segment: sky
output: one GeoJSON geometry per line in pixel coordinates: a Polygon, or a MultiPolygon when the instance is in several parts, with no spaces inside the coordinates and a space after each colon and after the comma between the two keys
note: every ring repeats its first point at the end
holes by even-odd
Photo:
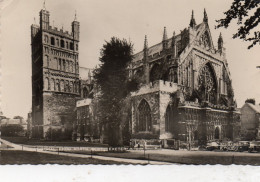
{"type": "MultiPolygon", "coordinates": [[[[113,36],[130,40],[134,45],[134,52],[138,52],[143,49],[145,35],[147,35],[148,45],[151,46],[162,41],[163,31],[164,25],[167,29],[168,37],[172,37],[173,31],[177,33],[189,25],[192,10],[194,10],[195,19],[197,24],[201,23],[203,18],[203,11],[206,7],[213,41],[217,46],[217,39],[220,32],[222,33],[234,90],[235,98],[240,108],[247,98],[255,98],[258,104],[260,101],[260,88],[259,84],[260,76],[260,69],[255,68],[260,64],[260,44],[249,50],[247,49],[248,43],[238,39],[231,39],[237,28],[234,21],[228,29],[221,28],[215,30],[216,20],[224,17],[223,12],[230,7],[232,0],[159,0],[62,0],[45,0],[45,6],[50,13],[50,24],[65,30],[71,31],[71,22],[74,20],[75,10],[77,14],[77,19],[80,23],[80,31],[79,58],[80,66],[92,68],[99,64],[100,49],[105,42],[110,40],[113,36]]],[[[3,0],[1,5],[2,9],[0,24],[0,31],[1,78],[1,86],[0,90],[1,98],[1,109],[4,115],[8,117],[19,115],[26,118],[28,113],[31,109],[31,67],[30,26],[35,22],[39,25],[39,13],[43,6],[44,0],[3,0]]]]}

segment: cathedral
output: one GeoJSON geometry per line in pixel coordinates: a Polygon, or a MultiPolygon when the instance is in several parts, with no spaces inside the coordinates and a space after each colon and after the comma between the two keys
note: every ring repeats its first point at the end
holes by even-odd
{"type": "Polygon", "coordinates": [[[196,24],[193,11],[189,25],[178,34],[174,33],[169,39],[165,27],[164,30],[162,41],[155,45],[149,47],[147,37],[145,37],[143,50],[135,55],[128,68],[130,77],[139,79],[140,83],[139,90],[131,93],[131,102],[132,106],[131,111],[130,126],[131,140],[136,143],[154,141],[160,141],[166,147],[181,145],[188,145],[193,146],[204,145],[208,142],[215,141],[235,140],[239,139],[240,121],[240,115],[236,108],[236,102],[234,99],[231,76],[228,67],[228,62],[226,58],[226,51],[223,45],[223,39],[221,34],[220,34],[215,48],[210,31],[206,10],[204,10],[204,18],[200,24],[196,24]]]}
{"type": "Polygon", "coordinates": [[[75,16],[75,18],[71,25],[72,27],[71,33],[62,29],[58,30],[58,28],[50,26],[50,13],[45,8],[40,11],[40,25],[33,24],[31,27],[32,75],[32,138],[47,138],[56,135],[53,131],[54,129],[61,130],[65,138],[63,139],[71,139],[71,135],[73,128],[73,124],[76,117],[75,111],[76,101],[80,96],[79,69],[79,63],[78,59],[79,53],[79,29],[80,25],[75,16]]]}

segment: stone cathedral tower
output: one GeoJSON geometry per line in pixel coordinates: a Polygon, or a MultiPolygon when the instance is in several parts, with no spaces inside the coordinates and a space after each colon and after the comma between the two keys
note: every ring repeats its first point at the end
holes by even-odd
{"type": "Polygon", "coordinates": [[[43,138],[49,138],[48,134],[53,134],[54,130],[62,133],[66,133],[68,138],[71,137],[72,125],[75,119],[75,110],[76,100],[79,95],[79,62],[78,58],[79,54],[79,23],[76,18],[76,14],[74,20],[72,23],[72,32],[64,31],[63,28],[59,30],[55,27],[50,26],[50,13],[45,8],[40,11],[40,25],[31,24],[32,72],[32,137],[43,138]]]}

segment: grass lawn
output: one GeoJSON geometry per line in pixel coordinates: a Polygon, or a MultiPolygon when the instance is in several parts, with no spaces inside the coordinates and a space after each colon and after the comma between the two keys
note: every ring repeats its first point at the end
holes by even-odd
{"type": "Polygon", "coordinates": [[[19,151],[9,150],[0,150],[0,163],[1,165],[12,164],[61,164],[68,165],[72,164],[76,165],[83,164],[129,164],[127,163],[122,163],[111,161],[101,160],[97,159],[83,158],[71,157],[55,155],[50,154],[46,154],[34,152],[19,151]]]}
{"type": "MultiPolygon", "coordinates": [[[[220,153],[216,152],[207,153],[211,155],[203,154],[199,154],[196,152],[190,152],[182,155],[178,154],[170,154],[150,153],[146,151],[146,155],[144,157],[144,153],[140,151],[138,152],[132,151],[134,152],[127,152],[129,151],[121,153],[111,152],[92,152],[93,155],[107,156],[112,157],[124,158],[133,159],[139,159],[148,160],[148,153],[149,155],[149,160],[158,161],[169,162],[183,164],[192,164],[199,165],[212,164],[212,165],[216,164],[229,165],[233,164],[242,165],[260,165],[260,159],[259,155],[255,155],[253,154],[249,156],[241,156],[223,155],[217,155],[220,153]]],[[[86,154],[90,155],[90,151],[73,151],[73,153],[86,154]]],[[[240,154],[243,155],[243,153],[240,154]]]]}
{"type": "Polygon", "coordinates": [[[107,145],[106,144],[92,143],[80,141],[49,141],[34,139],[29,139],[25,137],[3,137],[2,135],[2,139],[6,140],[10,142],[18,144],[31,145],[39,145],[44,146],[42,145],[49,146],[62,146],[79,147],[107,147],[107,145]]]}

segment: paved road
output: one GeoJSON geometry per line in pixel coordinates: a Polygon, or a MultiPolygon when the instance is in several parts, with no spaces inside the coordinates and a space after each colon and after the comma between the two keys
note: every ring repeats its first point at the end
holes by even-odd
{"type": "MultiPolygon", "coordinates": [[[[27,145],[25,146],[12,143],[8,141],[4,140],[0,138],[0,141],[4,143],[6,145],[13,147],[11,150],[17,150],[30,151],[44,153],[58,155],[74,157],[86,158],[90,158],[91,156],[91,155],[76,154],[72,153],[68,153],[49,151],[44,150],[44,148],[43,147],[39,147],[31,146],[30,147],[27,145]]],[[[100,156],[92,156],[92,159],[93,158],[103,160],[107,160],[120,162],[124,162],[134,164],[147,164],[148,162],[147,160],[126,159],[122,158],[110,157],[100,156]]],[[[150,164],[156,165],[169,164],[173,164],[173,163],[154,161],[149,161],[149,163],[150,164]]]]}

